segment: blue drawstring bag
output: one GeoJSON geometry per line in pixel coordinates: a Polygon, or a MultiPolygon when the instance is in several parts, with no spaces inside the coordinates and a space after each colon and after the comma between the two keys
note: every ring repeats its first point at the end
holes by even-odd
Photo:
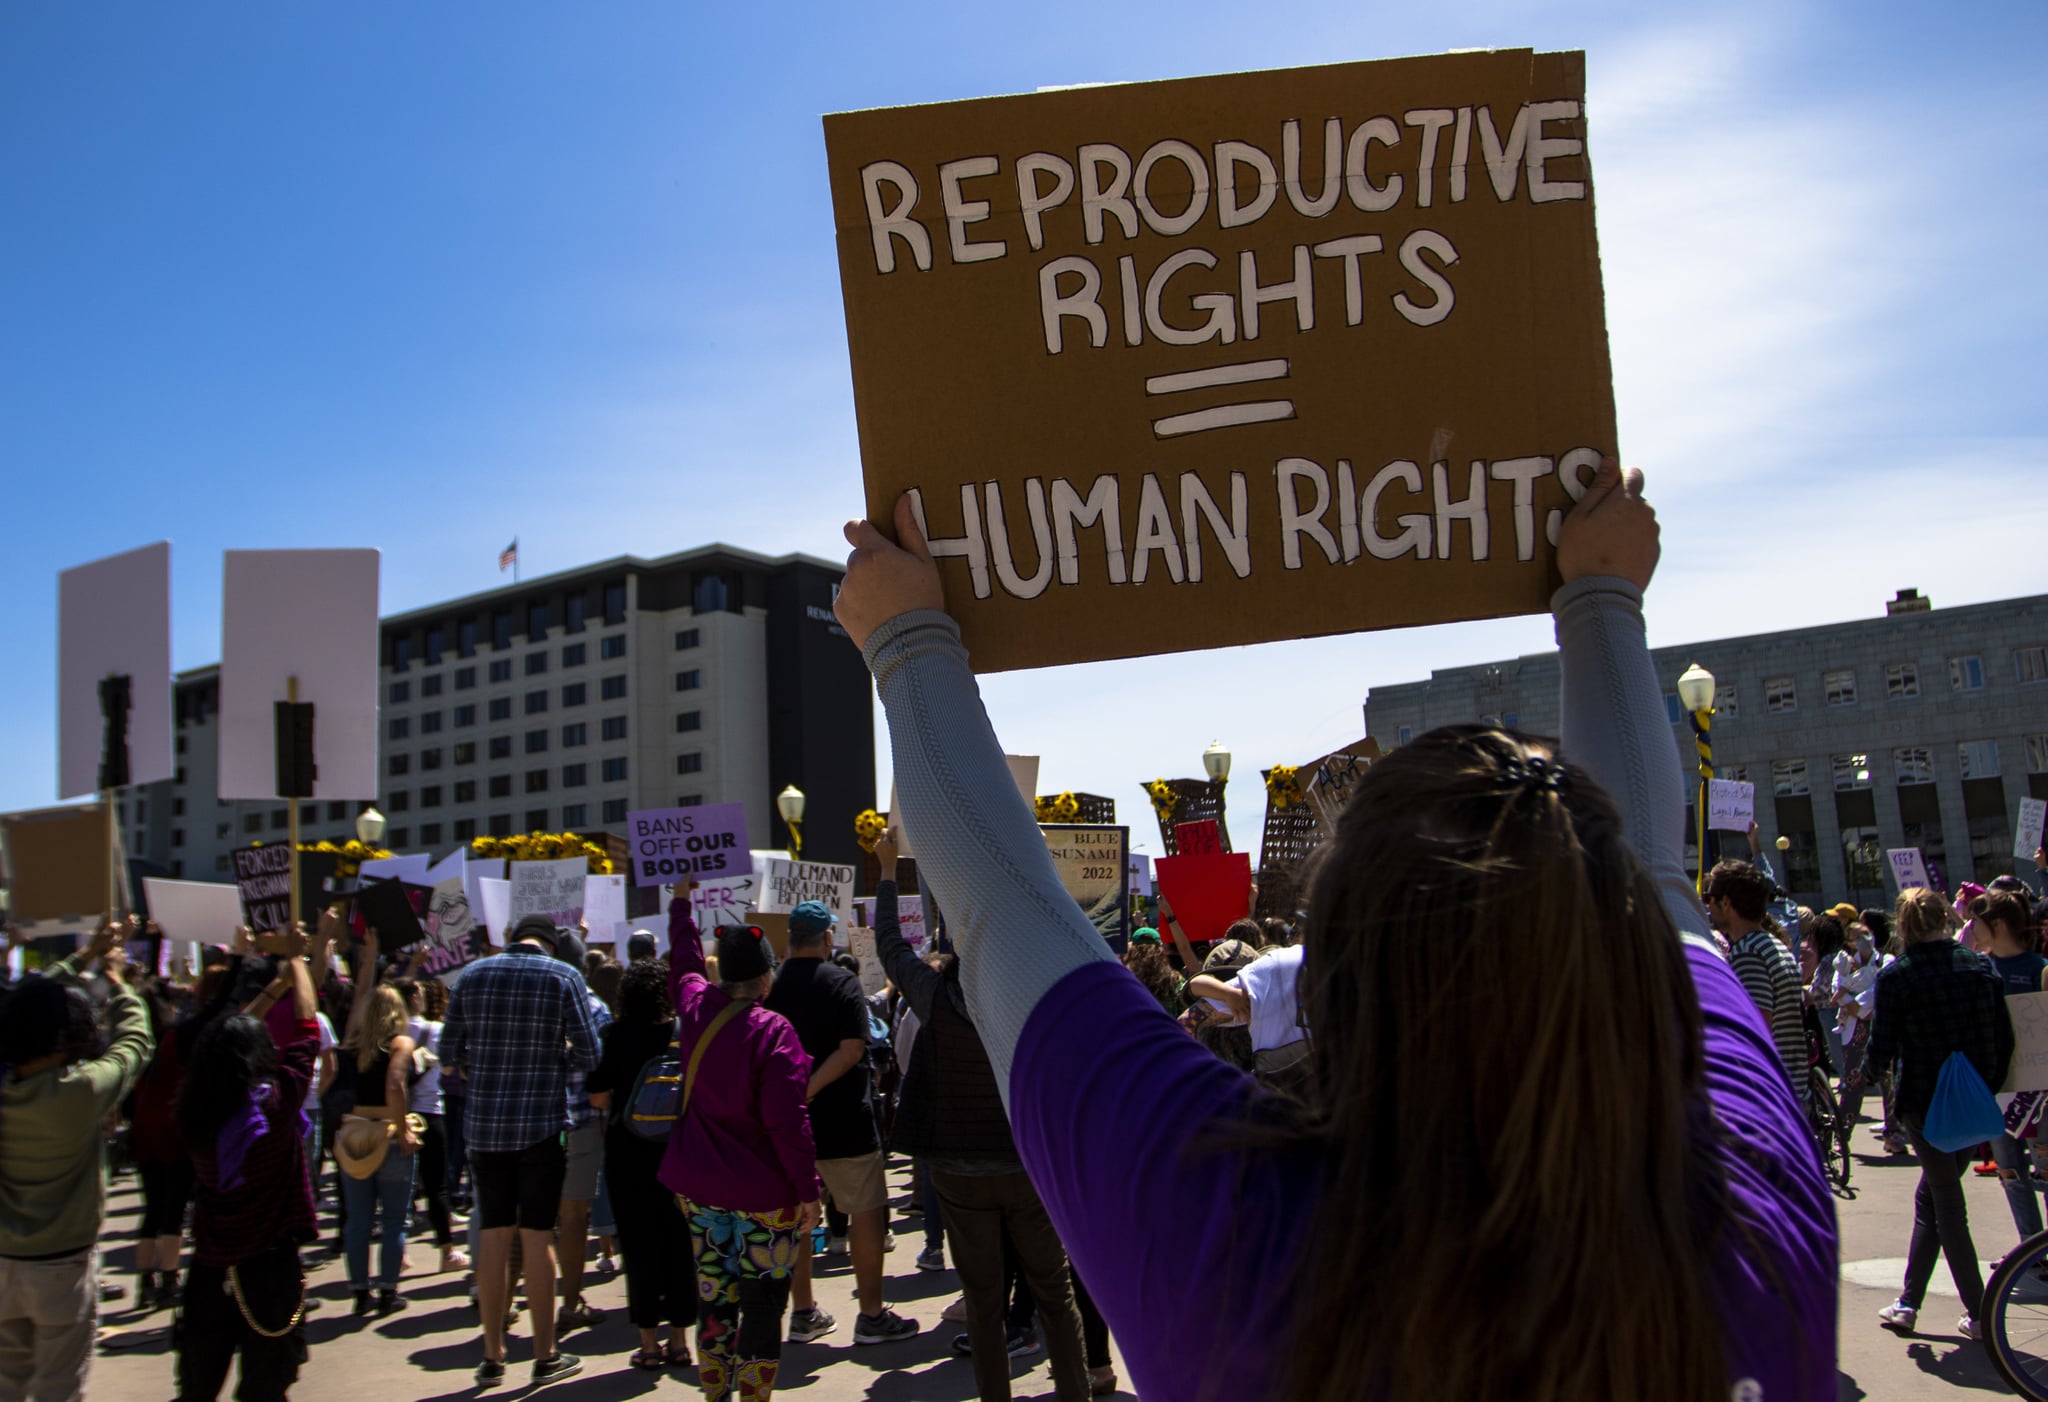
{"type": "Polygon", "coordinates": [[[2004,1120],[1993,1094],[1965,1055],[1954,1051],[1944,1063],[1921,1132],[1926,1141],[1938,1149],[1955,1153],[2001,1137],[2004,1132],[2004,1120]]]}

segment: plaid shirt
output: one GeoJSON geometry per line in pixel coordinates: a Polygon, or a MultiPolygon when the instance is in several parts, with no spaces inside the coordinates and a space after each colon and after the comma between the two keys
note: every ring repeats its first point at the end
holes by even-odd
{"type": "Polygon", "coordinates": [[[1916,1123],[1923,1120],[1930,1106],[1942,1066],[1953,1052],[1962,1051],[1994,1093],[2002,1082],[2014,1047],[2014,1032],[2004,1007],[2004,986],[1991,961],[1947,938],[1913,944],[1877,977],[1874,1020],[1867,1054],[1866,1075],[1875,1078],[1899,1065],[1895,1110],[1916,1123]]]}
{"type": "MultiPolygon", "coordinates": [[[[586,1086],[588,1070],[572,1070],[567,1079],[568,1111],[572,1127],[580,1129],[598,1113],[590,1103],[586,1086]]],[[[588,991],[584,984],[584,994],[594,1027],[599,1032],[612,1021],[610,1012],[601,999],[588,991]]]]}
{"type": "Polygon", "coordinates": [[[570,1124],[569,1080],[573,1072],[578,1080],[597,1064],[600,1048],[587,990],[576,971],[535,946],[515,945],[503,953],[477,962],[466,970],[452,994],[440,1045],[443,1062],[461,1068],[469,1086],[464,1127],[468,1148],[488,1152],[516,1152],[560,1135],[570,1124]]]}

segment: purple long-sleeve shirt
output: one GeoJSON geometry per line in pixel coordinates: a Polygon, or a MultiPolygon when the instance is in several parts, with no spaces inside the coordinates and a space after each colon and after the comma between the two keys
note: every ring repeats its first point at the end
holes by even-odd
{"type": "MultiPolygon", "coordinates": [[[[659,1174],[660,1182],[695,1205],[751,1212],[779,1211],[816,1200],[820,1195],[806,1094],[812,1064],[787,1019],[754,1004],[718,1030],[702,1057],[689,1106],[670,1136],[659,1174]]],[[[686,899],[678,898],[670,907],[670,991],[676,1010],[680,1053],[685,1068],[706,1027],[733,999],[708,980],[699,934],[686,899]]]]}

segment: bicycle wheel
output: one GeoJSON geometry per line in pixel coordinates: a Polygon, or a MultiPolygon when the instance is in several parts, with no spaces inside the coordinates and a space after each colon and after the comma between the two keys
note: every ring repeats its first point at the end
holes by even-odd
{"type": "Polygon", "coordinates": [[[2048,1231],[2028,1239],[2007,1256],[1988,1282],[1979,1321],[1984,1343],[1998,1372],[2020,1397],[2048,1402],[2048,1231]]]}

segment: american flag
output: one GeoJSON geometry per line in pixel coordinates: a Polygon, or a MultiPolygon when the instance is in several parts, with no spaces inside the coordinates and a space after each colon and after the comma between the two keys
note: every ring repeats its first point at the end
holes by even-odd
{"type": "Polygon", "coordinates": [[[501,553],[498,560],[499,567],[502,572],[516,564],[518,556],[518,543],[516,537],[501,553]]]}

